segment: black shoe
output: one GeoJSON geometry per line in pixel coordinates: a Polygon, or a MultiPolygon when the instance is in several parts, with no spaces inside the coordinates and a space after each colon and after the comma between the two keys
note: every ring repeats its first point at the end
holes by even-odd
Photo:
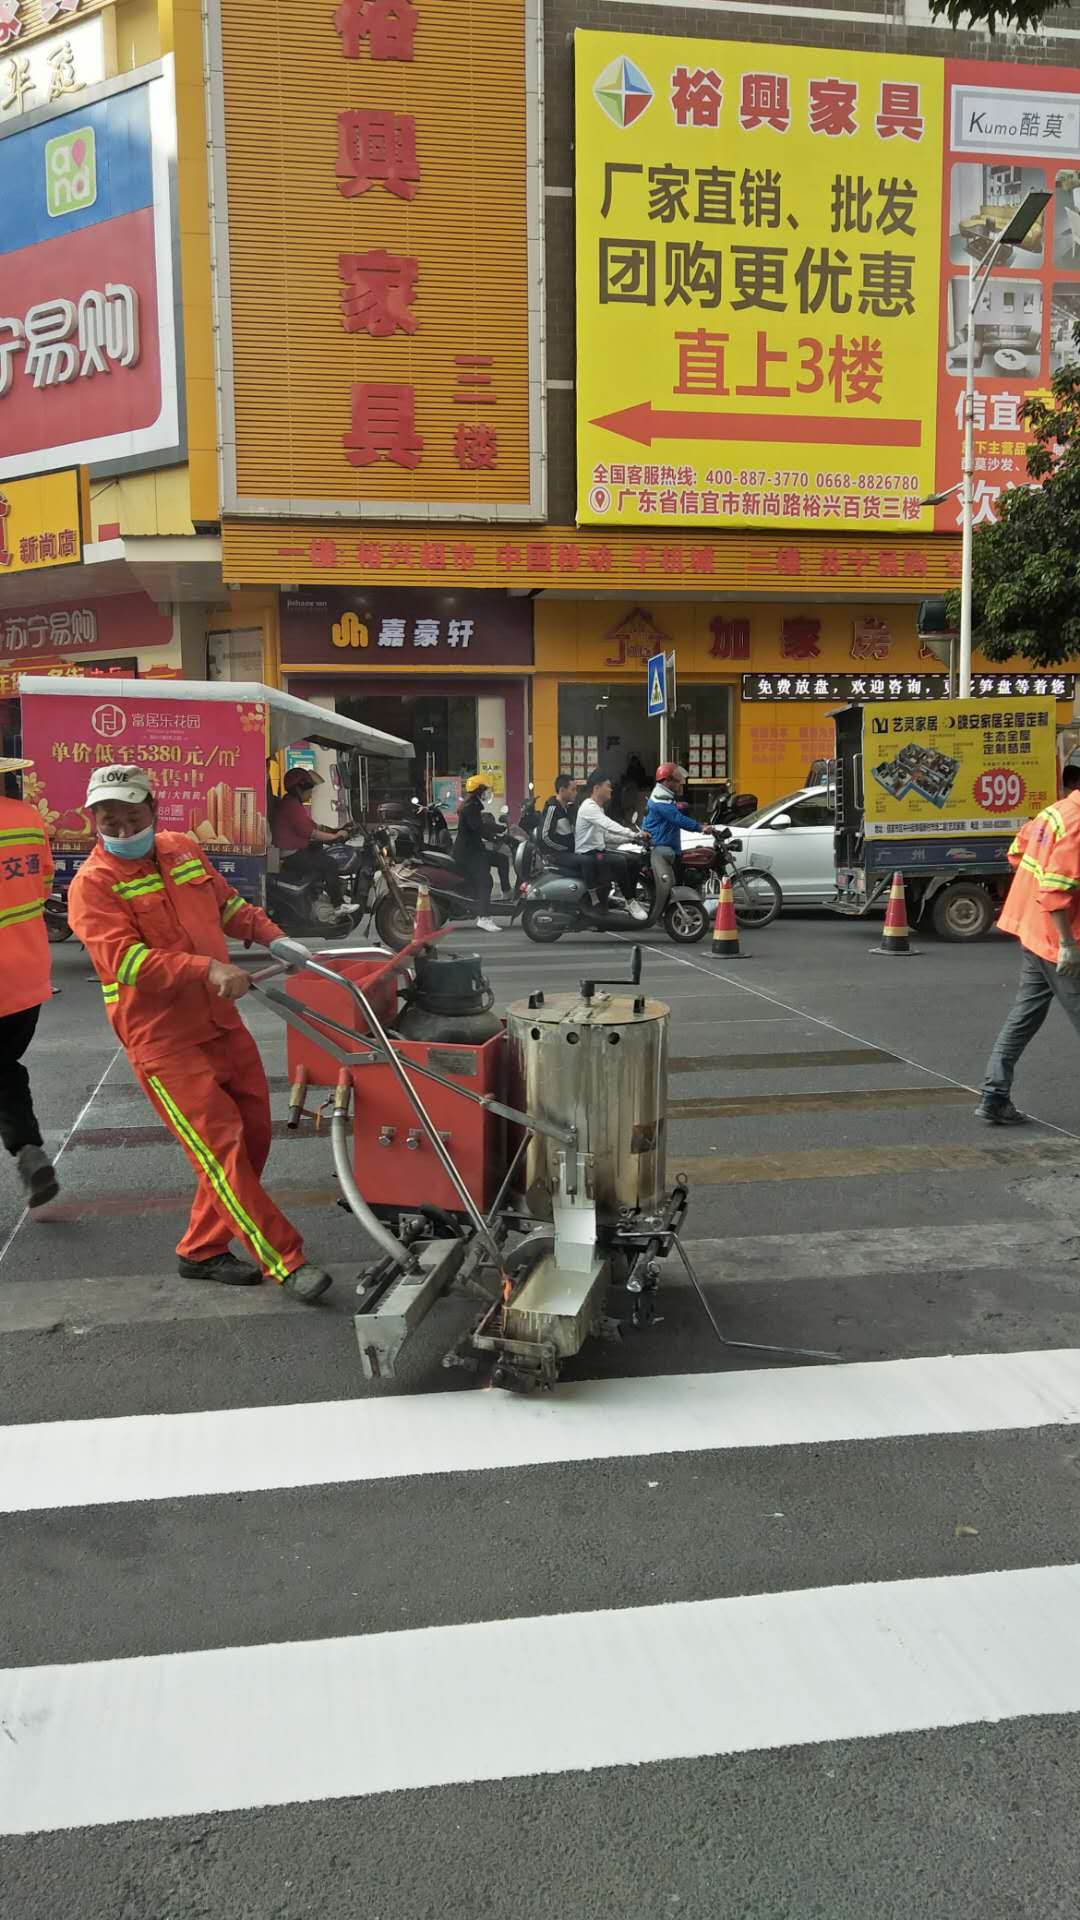
{"type": "Polygon", "coordinates": [[[35,1145],[26,1145],[16,1154],[16,1164],[27,1198],[27,1205],[31,1210],[43,1205],[56,1198],[60,1190],[57,1175],[44,1149],[35,1145]]]}
{"type": "Polygon", "coordinates": [[[988,1125],[1005,1126],[1027,1125],[1029,1117],[1018,1110],[1009,1098],[991,1097],[984,1096],[975,1110],[975,1116],[988,1125]]]}
{"type": "Polygon", "coordinates": [[[198,1261],[181,1258],[178,1262],[178,1272],[181,1277],[207,1280],[230,1286],[244,1286],[260,1284],[264,1278],[260,1269],[240,1260],[229,1251],[206,1260],[198,1261]]]}

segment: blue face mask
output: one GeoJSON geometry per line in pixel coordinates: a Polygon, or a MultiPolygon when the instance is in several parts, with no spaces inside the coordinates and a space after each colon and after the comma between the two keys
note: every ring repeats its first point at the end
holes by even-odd
{"type": "Polygon", "coordinates": [[[145,858],[153,847],[156,827],[152,824],[136,835],[124,838],[119,838],[102,834],[101,841],[106,853],[125,859],[136,860],[145,858]]]}

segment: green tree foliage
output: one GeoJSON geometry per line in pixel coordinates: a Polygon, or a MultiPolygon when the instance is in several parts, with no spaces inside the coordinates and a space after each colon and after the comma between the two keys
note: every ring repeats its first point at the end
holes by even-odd
{"type": "MultiPolygon", "coordinates": [[[[1029,399],[1023,416],[1033,433],[1026,464],[1035,488],[1016,487],[999,495],[997,524],[977,527],[973,542],[973,628],[979,650],[990,660],[1001,661],[1017,655],[1039,668],[1055,668],[1080,656],[1080,362],[1073,361],[1052,378],[1050,400],[1029,399]]],[[[947,602],[950,624],[959,624],[959,594],[954,591],[947,602]]],[[[1080,325],[1074,331],[1074,341],[1080,349],[1080,325]]]]}
{"type": "Polygon", "coordinates": [[[1000,26],[1017,30],[1037,30],[1048,13],[1062,11],[1060,0],[931,0],[931,10],[935,17],[946,17],[954,28],[970,28],[984,25],[992,35],[1000,26]]]}

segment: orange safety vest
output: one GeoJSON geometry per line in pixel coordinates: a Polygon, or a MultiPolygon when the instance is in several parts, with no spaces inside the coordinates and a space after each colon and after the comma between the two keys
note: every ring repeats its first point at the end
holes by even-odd
{"type": "Polygon", "coordinates": [[[1015,934],[1029,951],[1049,961],[1057,958],[1059,942],[1057,929],[1050,917],[1051,911],[1068,910],[1071,932],[1080,939],[1080,790],[1076,790],[1044,809],[1024,825],[1009,848],[1008,859],[1017,871],[997,924],[1000,931],[1015,934]]]}
{"type": "Polygon", "coordinates": [[[51,959],[44,919],[44,902],[52,890],[53,864],[43,815],[28,803],[0,797],[0,1018],[41,1004],[51,996],[51,959]]]}
{"type": "Polygon", "coordinates": [[[234,1005],[208,990],[209,960],[228,961],[227,936],[266,945],[281,932],[261,909],[243,900],[207,861],[196,841],[184,833],[158,832],[149,856],[137,862],[108,854],[99,843],[73,879],[68,896],[69,922],[84,946],[99,977],[110,1022],[132,1060],[145,1068],[157,1066],[242,1024],[234,1005]]]}

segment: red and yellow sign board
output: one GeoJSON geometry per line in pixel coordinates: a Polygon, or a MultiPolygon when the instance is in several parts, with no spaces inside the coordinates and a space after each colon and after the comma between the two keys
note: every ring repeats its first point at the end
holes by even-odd
{"type": "Polygon", "coordinates": [[[1073,198],[1080,154],[1080,76],[1067,70],[980,65],[906,55],[581,31],[576,37],[576,157],[579,519],[592,524],[822,527],[837,520],[845,536],[871,525],[916,531],[956,525],[956,501],[934,513],[919,501],[959,477],[959,397],[967,336],[967,267],[984,256],[1030,191],[1048,191],[1053,203],[1022,244],[1005,248],[976,319],[977,518],[990,520],[1000,487],[1023,477],[1022,399],[1054,373],[1080,306],[1080,218],[1073,198]]]}
{"type": "Polygon", "coordinates": [[[221,58],[214,65],[215,139],[228,205],[227,237],[219,250],[219,296],[231,319],[222,346],[225,512],[539,519],[543,515],[539,325],[535,273],[539,242],[538,29],[526,0],[352,0],[301,9],[285,0],[213,0],[221,58]]]}
{"type": "Polygon", "coordinates": [[[960,540],[941,536],[897,538],[868,531],[857,536],[766,534],[746,530],[720,537],[679,531],[638,536],[550,526],[524,532],[463,527],[452,531],[374,528],[359,534],[329,522],[315,526],[234,520],[223,525],[223,577],[239,585],[281,584],[461,586],[638,594],[642,592],[759,593],[803,599],[815,592],[863,600],[878,594],[917,600],[959,584],[960,540]]]}
{"type": "Polygon", "coordinates": [[[1056,704],[1051,700],[1028,697],[990,702],[975,700],[936,701],[924,707],[866,705],[863,715],[863,778],[866,837],[883,837],[1012,834],[1056,796],[1056,704]]]}
{"type": "Polygon", "coordinates": [[[82,560],[82,481],[79,469],[69,469],[0,483],[0,580],[10,575],[74,564],[82,560]]]}

